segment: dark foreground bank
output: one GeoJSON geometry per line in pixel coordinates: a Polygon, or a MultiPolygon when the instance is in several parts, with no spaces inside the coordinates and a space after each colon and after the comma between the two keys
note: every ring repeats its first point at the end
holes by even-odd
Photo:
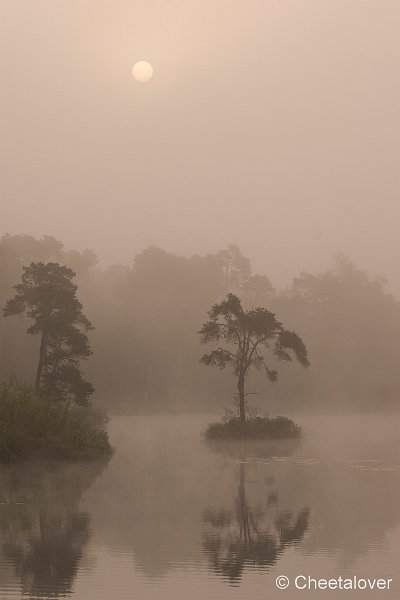
{"type": "Polygon", "coordinates": [[[31,386],[19,383],[14,378],[0,385],[0,463],[39,458],[97,460],[106,459],[112,455],[113,450],[110,444],[107,431],[107,415],[91,405],[83,406],[61,402],[38,393],[31,386]]]}

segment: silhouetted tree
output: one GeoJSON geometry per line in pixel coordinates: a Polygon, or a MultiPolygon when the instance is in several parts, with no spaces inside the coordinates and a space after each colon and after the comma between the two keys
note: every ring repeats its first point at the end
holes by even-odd
{"type": "Polygon", "coordinates": [[[260,307],[245,311],[242,306],[240,300],[235,294],[228,294],[222,302],[213,306],[209,312],[210,320],[205,323],[199,332],[202,343],[218,342],[222,341],[229,343],[227,348],[219,347],[208,354],[204,354],[201,360],[205,365],[218,367],[223,369],[228,365],[232,365],[238,380],[237,384],[239,397],[240,420],[244,422],[246,418],[245,411],[245,379],[252,365],[258,369],[264,368],[270,381],[277,381],[277,371],[269,368],[266,363],[262,348],[270,348],[275,359],[291,361],[295,357],[303,367],[309,366],[306,347],[301,339],[296,333],[285,329],[272,312],[260,307]]]}
{"type": "Polygon", "coordinates": [[[262,300],[268,300],[274,296],[275,292],[274,288],[271,283],[269,279],[264,275],[253,274],[248,279],[242,287],[242,292],[247,296],[258,298],[262,300]]]}
{"type": "Polygon", "coordinates": [[[229,244],[226,249],[221,250],[215,255],[217,260],[221,265],[223,270],[225,281],[226,291],[234,289],[235,291],[245,284],[250,276],[251,272],[251,266],[248,258],[241,254],[240,249],[234,244],[229,244]]]}
{"type": "Polygon", "coordinates": [[[1,244],[13,250],[20,258],[22,265],[26,265],[32,262],[39,262],[52,261],[57,262],[63,260],[63,243],[52,236],[45,235],[42,239],[37,239],[31,235],[14,235],[6,234],[1,237],[1,244]]]}
{"type": "Polygon", "coordinates": [[[41,338],[38,363],[36,372],[35,387],[54,394],[62,400],[72,399],[81,404],[85,404],[93,390],[92,385],[83,379],[79,366],[80,360],[89,357],[91,352],[86,332],[94,328],[83,313],[81,304],[76,297],[77,286],[72,283],[75,273],[70,269],[57,263],[32,263],[27,267],[23,267],[21,282],[15,286],[16,295],[6,303],[3,316],[25,314],[34,321],[27,331],[30,334],[40,334],[41,338]]]}

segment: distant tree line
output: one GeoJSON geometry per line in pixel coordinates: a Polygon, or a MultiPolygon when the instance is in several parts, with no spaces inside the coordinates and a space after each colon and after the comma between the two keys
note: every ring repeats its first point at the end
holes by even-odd
{"type": "MultiPolygon", "coordinates": [[[[280,381],[272,385],[261,371],[248,373],[247,391],[257,390],[256,403],[260,409],[299,410],[312,408],[319,410],[368,408],[372,410],[397,408],[400,388],[398,361],[400,354],[400,303],[386,292],[384,280],[370,277],[344,256],[336,256],[332,266],[322,273],[301,273],[285,290],[276,290],[266,275],[253,273],[250,262],[234,244],[214,254],[184,257],[153,246],[135,255],[131,264],[101,268],[93,252],[66,251],[61,242],[50,236],[39,239],[25,235],[6,235],[0,239],[0,302],[2,309],[15,294],[14,286],[20,283],[24,268],[33,263],[55,263],[75,273],[74,284],[78,286],[79,300],[95,328],[90,334],[91,355],[85,366],[85,379],[94,383],[97,400],[111,411],[196,410],[219,409],[236,394],[236,383],[228,367],[222,374],[201,364],[202,349],[196,333],[204,322],[211,306],[220,303],[230,293],[239,297],[245,312],[257,307],[268,309],[290,331],[295,331],[306,343],[311,366],[308,370],[282,364],[280,381]]],[[[0,375],[3,379],[11,372],[33,383],[41,336],[26,336],[26,321],[16,317],[0,317],[0,375]]],[[[89,348],[83,346],[81,357],[88,358],[89,348]]],[[[268,362],[267,368],[272,374],[276,367],[268,362]]],[[[78,377],[75,384],[84,385],[78,377]]]]}

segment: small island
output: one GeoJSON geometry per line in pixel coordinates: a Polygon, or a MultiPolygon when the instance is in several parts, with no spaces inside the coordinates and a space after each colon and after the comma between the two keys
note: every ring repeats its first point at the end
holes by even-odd
{"type": "Polygon", "coordinates": [[[243,308],[241,301],[236,295],[230,292],[221,303],[214,304],[208,314],[210,319],[204,324],[199,332],[202,343],[213,343],[218,346],[208,354],[204,354],[201,360],[205,365],[224,369],[228,365],[232,367],[237,378],[238,400],[238,416],[232,416],[219,423],[211,423],[204,434],[207,439],[264,439],[297,438],[301,437],[301,427],[288,418],[280,415],[274,418],[255,416],[246,419],[246,405],[245,380],[251,368],[264,369],[270,382],[277,382],[278,372],[268,366],[262,350],[269,349],[274,359],[292,361],[294,357],[304,368],[309,366],[306,347],[297,333],[285,329],[272,312],[260,307],[247,310],[243,308]],[[220,345],[222,340],[225,344],[224,349],[220,345]]]}
{"type": "Polygon", "coordinates": [[[211,423],[205,431],[205,438],[211,440],[227,440],[231,439],[236,440],[282,439],[289,438],[295,439],[301,437],[302,433],[301,427],[289,418],[282,416],[278,416],[273,418],[256,416],[242,421],[238,418],[234,417],[230,419],[215,423],[211,423]]]}
{"type": "Polygon", "coordinates": [[[7,302],[3,312],[4,316],[26,315],[32,322],[26,333],[40,336],[39,355],[34,386],[19,382],[12,376],[0,386],[0,462],[10,462],[29,459],[66,459],[101,460],[110,457],[113,451],[108,438],[106,413],[90,404],[89,399],[94,390],[92,385],[84,379],[80,367],[80,361],[90,356],[91,351],[86,332],[94,328],[83,312],[83,308],[76,295],[77,287],[72,281],[75,273],[70,269],[57,263],[32,262],[29,266],[23,268],[21,282],[15,286],[16,295],[7,302]]]}

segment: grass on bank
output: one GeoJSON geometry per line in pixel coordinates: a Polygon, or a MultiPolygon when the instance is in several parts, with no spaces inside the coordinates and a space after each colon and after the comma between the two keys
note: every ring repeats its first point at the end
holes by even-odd
{"type": "Polygon", "coordinates": [[[108,420],[106,414],[93,406],[79,406],[58,401],[35,392],[32,386],[20,383],[12,378],[7,382],[0,384],[0,462],[10,462],[27,459],[67,459],[98,460],[110,457],[113,451],[108,438],[107,427],[108,420]]]}
{"type": "Polygon", "coordinates": [[[230,439],[234,440],[267,439],[283,439],[287,438],[296,439],[301,437],[302,433],[301,427],[289,418],[282,416],[278,416],[273,418],[256,416],[249,418],[243,422],[238,418],[234,417],[229,419],[224,422],[211,423],[205,431],[205,439],[214,440],[222,439],[226,440],[230,439]]]}

